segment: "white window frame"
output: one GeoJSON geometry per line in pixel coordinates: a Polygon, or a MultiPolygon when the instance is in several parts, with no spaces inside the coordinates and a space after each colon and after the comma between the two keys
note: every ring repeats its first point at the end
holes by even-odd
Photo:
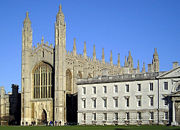
{"type": "Polygon", "coordinates": [[[103,108],[107,108],[107,98],[103,98],[103,108]]]}
{"type": "Polygon", "coordinates": [[[114,120],[117,121],[118,121],[118,113],[114,113],[114,120]]]}
{"type": "Polygon", "coordinates": [[[106,95],[107,91],[107,86],[103,86],[103,93],[105,93],[106,95]]]}
{"type": "Polygon", "coordinates": [[[114,107],[117,108],[118,108],[118,98],[114,98],[114,107]]]}
{"type": "Polygon", "coordinates": [[[150,112],[150,120],[154,120],[154,112],[150,112]]]}
{"type": "Polygon", "coordinates": [[[154,106],[154,96],[150,96],[149,99],[149,104],[150,106],[154,106]]]}
{"type": "Polygon", "coordinates": [[[82,99],[82,108],[86,108],[86,99],[82,99]]]}
{"type": "Polygon", "coordinates": [[[149,90],[152,91],[153,91],[154,87],[153,89],[154,85],[152,82],[149,84],[149,90]]]}
{"type": "Polygon", "coordinates": [[[82,116],[82,120],[85,121],[86,119],[86,113],[83,113],[82,116]]]}
{"type": "Polygon", "coordinates": [[[128,112],[126,112],[126,120],[130,120],[130,113],[128,112]]]}
{"type": "Polygon", "coordinates": [[[130,100],[129,102],[129,98],[130,97],[126,98],[126,107],[129,107],[130,103],[129,104],[130,100]]]}
{"type": "Polygon", "coordinates": [[[139,107],[143,106],[142,105],[141,98],[138,98],[137,105],[139,107]],[[140,101],[140,105],[139,103],[140,101]]]}
{"type": "Polygon", "coordinates": [[[142,113],[141,112],[137,112],[137,120],[142,120],[142,113]]]}
{"type": "Polygon", "coordinates": [[[106,121],[107,121],[107,113],[103,113],[103,120],[106,121]]]}
{"type": "Polygon", "coordinates": [[[124,85],[126,86],[126,92],[129,92],[130,91],[130,87],[129,84],[124,85]]]}
{"type": "Polygon", "coordinates": [[[93,115],[93,116],[92,120],[95,121],[97,120],[97,116],[96,113],[91,114],[93,115]]]}
{"type": "Polygon", "coordinates": [[[114,85],[114,93],[118,93],[118,85],[114,85]]]}
{"type": "Polygon", "coordinates": [[[164,82],[164,90],[168,90],[168,82],[167,81],[166,82],[164,82]],[[166,85],[167,85],[167,86],[166,85]],[[167,87],[167,88],[166,87],[167,87]]]}
{"type": "Polygon", "coordinates": [[[82,87],[82,94],[85,95],[86,93],[86,87],[82,87]]]}
{"type": "Polygon", "coordinates": [[[93,108],[96,108],[97,106],[96,98],[92,99],[93,102],[92,103],[93,108]]]}
{"type": "Polygon", "coordinates": [[[96,87],[94,85],[93,88],[92,93],[95,94],[96,94],[96,87]]]}
{"type": "Polygon", "coordinates": [[[141,84],[139,84],[141,83],[137,84],[138,88],[139,93],[141,90],[141,84]]]}

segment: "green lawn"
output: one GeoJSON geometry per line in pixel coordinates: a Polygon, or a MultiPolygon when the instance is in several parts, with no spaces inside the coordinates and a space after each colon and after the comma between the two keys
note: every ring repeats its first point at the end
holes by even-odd
{"type": "Polygon", "coordinates": [[[180,127],[166,126],[149,126],[145,125],[147,126],[68,126],[54,127],[38,126],[29,127],[31,126],[24,127],[26,126],[2,126],[1,125],[0,130],[5,130],[3,129],[8,130],[180,130],[180,127]]]}

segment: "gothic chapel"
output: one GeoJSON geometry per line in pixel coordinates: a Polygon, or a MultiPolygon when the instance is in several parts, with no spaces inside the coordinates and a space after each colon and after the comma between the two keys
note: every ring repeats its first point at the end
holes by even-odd
{"type": "MultiPolygon", "coordinates": [[[[96,59],[95,45],[93,51],[93,58],[88,57],[86,51],[86,42],[84,42],[84,48],[83,55],[76,53],[76,41],[74,38],[73,49],[72,53],[66,50],[66,27],[65,18],[60,5],[59,10],[56,16],[55,29],[55,45],[49,45],[42,37],[41,43],[37,43],[37,47],[32,47],[32,33],[31,22],[28,15],[28,11],[26,14],[26,17],[23,23],[22,36],[22,69],[21,80],[22,84],[21,107],[21,125],[29,125],[33,123],[38,124],[45,122],[55,121],[61,123],[62,125],[67,122],[77,122],[77,87],[76,83],[78,78],[90,78],[99,76],[103,75],[104,70],[108,70],[108,75],[116,75],[123,74],[140,73],[145,72],[145,64],[143,67],[142,72],[140,72],[139,61],[138,62],[137,68],[134,68],[133,63],[133,59],[130,52],[128,58],[125,58],[125,65],[123,66],[120,65],[120,55],[118,55],[118,60],[117,65],[113,65],[112,50],[110,56],[110,63],[105,63],[104,49],[102,49],[102,59],[100,60],[96,59]]],[[[149,66],[152,72],[159,72],[159,61],[158,56],[156,48],[153,57],[153,62],[149,66]]]]}

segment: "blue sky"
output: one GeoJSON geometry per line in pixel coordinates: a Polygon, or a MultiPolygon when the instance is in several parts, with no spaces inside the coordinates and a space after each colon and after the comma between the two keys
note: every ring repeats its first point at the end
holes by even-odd
{"type": "Polygon", "coordinates": [[[124,66],[124,57],[127,56],[130,49],[133,59],[135,68],[137,65],[137,60],[140,59],[140,66],[142,69],[142,63],[145,62],[147,71],[147,64],[151,63],[154,50],[156,47],[158,52],[160,61],[160,71],[170,70],[172,67],[172,62],[176,61],[180,62],[180,56],[179,52],[180,48],[180,0],[1,0],[0,3],[0,78],[0,86],[4,86],[7,92],[11,90],[11,84],[16,84],[21,85],[21,56],[22,32],[23,21],[25,17],[26,11],[29,11],[29,16],[32,23],[33,35],[33,45],[35,45],[41,41],[41,37],[44,36],[44,40],[54,44],[54,25],[59,6],[60,3],[65,16],[67,29],[66,38],[66,47],[68,51],[72,51],[73,45],[73,39],[75,36],[77,43],[77,52],[83,54],[83,42],[86,41],[87,45],[87,55],[92,57],[94,43],[96,46],[97,59],[101,59],[102,49],[103,47],[105,51],[105,60],[109,63],[111,49],[113,53],[113,62],[117,64],[117,55],[120,53],[121,66],[124,66]]]}

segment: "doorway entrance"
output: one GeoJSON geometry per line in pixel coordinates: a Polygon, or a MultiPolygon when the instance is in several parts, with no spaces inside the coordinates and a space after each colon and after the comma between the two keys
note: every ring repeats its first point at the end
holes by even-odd
{"type": "Polygon", "coordinates": [[[77,123],[77,94],[66,94],[66,114],[67,124],[72,125],[76,125],[77,123]]]}
{"type": "Polygon", "coordinates": [[[42,124],[46,124],[47,122],[47,114],[45,110],[43,109],[41,117],[41,122],[42,124]]]}

